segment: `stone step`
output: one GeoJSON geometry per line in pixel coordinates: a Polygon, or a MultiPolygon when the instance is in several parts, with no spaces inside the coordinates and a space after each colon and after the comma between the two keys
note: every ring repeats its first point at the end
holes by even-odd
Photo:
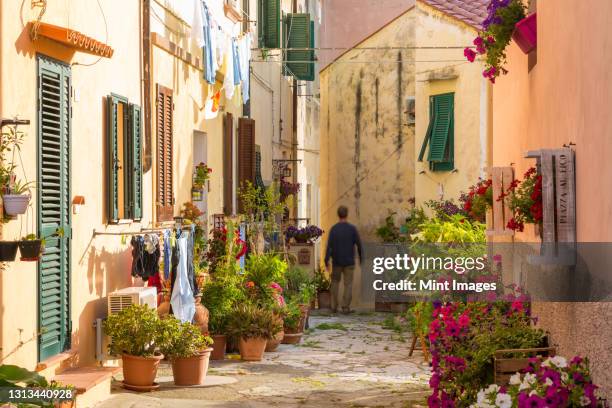
{"type": "Polygon", "coordinates": [[[111,392],[111,383],[113,375],[121,371],[121,368],[115,367],[78,367],[68,369],[53,377],[52,380],[56,381],[63,385],[71,385],[77,390],[77,406],[80,408],[92,407],[97,403],[108,398],[111,392]]]}
{"type": "Polygon", "coordinates": [[[68,369],[78,366],[78,350],[72,349],[58,354],[38,363],[35,369],[38,373],[48,379],[53,377],[68,369]]]}

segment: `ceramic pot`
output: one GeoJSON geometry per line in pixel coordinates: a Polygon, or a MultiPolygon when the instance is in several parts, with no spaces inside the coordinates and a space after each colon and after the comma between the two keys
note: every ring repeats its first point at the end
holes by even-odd
{"type": "Polygon", "coordinates": [[[124,383],[128,385],[142,387],[153,386],[156,378],[159,362],[163,359],[163,355],[144,357],[122,354],[124,383]]]}
{"type": "Polygon", "coordinates": [[[242,360],[249,361],[261,361],[268,341],[264,338],[257,337],[255,338],[240,338],[239,343],[239,349],[242,360]]]}
{"type": "Polygon", "coordinates": [[[280,331],[274,338],[267,341],[267,346],[266,344],[265,352],[272,352],[276,351],[276,350],[281,343],[283,338],[284,338],[284,331],[280,331]]]}
{"type": "Polygon", "coordinates": [[[303,334],[302,332],[298,333],[289,333],[285,332],[281,343],[284,344],[296,344],[300,342],[303,334]]]}
{"type": "Polygon", "coordinates": [[[157,312],[159,317],[162,318],[168,315],[169,315],[170,309],[171,303],[170,305],[171,296],[169,292],[164,292],[163,296],[163,300],[161,304],[157,307],[157,312]]]}
{"type": "Polygon", "coordinates": [[[18,215],[25,214],[26,211],[31,198],[31,195],[21,194],[8,194],[3,196],[4,208],[7,215],[12,216],[18,215]]]}
{"type": "Polygon", "coordinates": [[[210,358],[212,360],[223,360],[225,356],[226,345],[227,337],[224,335],[212,335],[213,342],[211,355],[210,358]]]}
{"type": "Polygon", "coordinates": [[[0,241],[0,262],[9,262],[14,261],[17,253],[18,245],[18,241],[0,241]]]}
{"type": "Polygon", "coordinates": [[[203,351],[198,355],[186,358],[176,358],[172,360],[172,369],[175,385],[183,386],[202,385],[204,384],[208,368],[210,355],[213,350],[214,349],[210,348],[203,351]]]}
{"type": "Polygon", "coordinates": [[[512,36],[512,38],[523,52],[527,54],[535,49],[537,45],[537,13],[533,13],[518,22],[515,26],[512,36]]]}

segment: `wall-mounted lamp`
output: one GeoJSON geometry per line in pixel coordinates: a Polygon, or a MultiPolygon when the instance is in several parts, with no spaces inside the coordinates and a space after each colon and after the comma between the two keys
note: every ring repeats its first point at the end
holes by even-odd
{"type": "Polygon", "coordinates": [[[426,174],[426,171],[424,170],[422,170],[418,173],[421,174],[426,174]]]}
{"type": "Polygon", "coordinates": [[[74,196],[73,201],[72,199],[73,210],[73,214],[79,214],[81,206],[83,206],[85,203],[85,197],[83,196],[74,196]]]}
{"type": "Polygon", "coordinates": [[[30,120],[25,119],[21,119],[13,118],[15,119],[2,118],[0,121],[0,128],[7,126],[29,125],[30,124],[30,120]]]}

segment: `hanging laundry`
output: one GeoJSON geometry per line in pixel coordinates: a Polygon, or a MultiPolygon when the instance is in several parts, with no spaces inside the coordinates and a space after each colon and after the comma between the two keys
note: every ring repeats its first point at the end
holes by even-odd
{"type": "Polygon", "coordinates": [[[195,226],[193,223],[190,228],[190,232],[187,238],[187,254],[186,252],[187,260],[187,274],[190,286],[193,294],[198,293],[198,288],[197,283],[195,278],[194,261],[194,244],[195,230],[195,226]]]}
{"type": "Polygon", "coordinates": [[[216,48],[217,64],[219,68],[223,65],[226,49],[226,35],[220,26],[215,30],[216,40],[216,48]]]}
{"type": "Polygon", "coordinates": [[[145,244],[145,237],[139,236],[133,236],[131,240],[132,252],[132,262],[131,275],[135,277],[139,277],[146,281],[151,277],[157,275],[159,272],[159,262],[161,254],[158,239],[156,244],[153,244],[153,240],[150,236],[147,238],[145,244]],[[150,248],[152,252],[146,249],[150,248]]]}
{"type": "Polygon", "coordinates": [[[188,271],[188,237],[182,236],[177,240],[178,254],[178,268],[174,286],[172,291],[171,302],[172,309],[174,316],[183,322],[191,322],[195,313],[195,304],[193,291],[189,282],[188,271]]]}
{"type": "Polygon", "coordinates": [[[194,11],[192,24],[191,37],[200,49],[205,45],[204,28],[202,16],[202,0],[193,0],[194,4],[194,11]]]}
{"type": "MultiPolygon", "coordinates": [[[[201,42],[203,42],[202,49],[202,58],[204,65],[204,78],[208,83],[213,84],[215,83],[215,76],[216,74],[213,47],[213,43],[211,37],[211,16],[208,7],[204,1],[200,0],[199,2],[200,14],[202,22],[201,26],[202,32],[202,36],[196,35],[194,37],[198,42],[202,38],[201,42]]],[[[197,29],[200,27],[192,27],[192,31],[197,29]]],[[[194,22],[196,19],[195,14],[194,16],[194,22]]]]}
{"type": "Polygon", "coordinates": [[[239,42],[239,48],[240,62],[242,85],[242,91],[243,103],[249,102],[250,94],[250,70],[251,50],[252,38],[250,33],[245,34],[239,42]]]}
{"type": "Polygon", "coordinates": [[[225,66],[224,81],[223,86],[225,90],[225,95],[227,100],[231,100],[233,97],[235,89],[234,66],[235,68],[234,60],[233,43],[233,39],[226,37],[226,48],[224,66],[225,66]]]}
{"type": "Polygon", "coordinates": [[[212,69],[213,75],[216,83],[216,73],[219,68],[219,65],[217,59],[217,43],[216,45],[217,40],[216,31],[218,31],[219,27],[215,20],[210,15],[209,18],[210,45],[210,49],[212,54],[212,69]]]}
{"type": "Polygon", "coordinates": [[[232,38],[233,63],[234,67],[234,85],[236,86],[240,85],[240,83],[242,79],[242,75],[240,65],[240,57],[237,42],[235,38],[232,38]]]}
{"type": "Polygon", "coordinates": [[[219,112],[220,100],[221,94],[221,90],[219,90],[210,98],[206,100],[205,105],[204,115],[205,119],[213,119],[217,117],[219,112]]]}
{"type": "Polygon", "coordinates": [[[163,233],[164,258],[164,280],[168,280],[170,277],[170,272],[172,260],[172,249],[170,236],[171,234],[170,230],[165,230],[163,233]]]}

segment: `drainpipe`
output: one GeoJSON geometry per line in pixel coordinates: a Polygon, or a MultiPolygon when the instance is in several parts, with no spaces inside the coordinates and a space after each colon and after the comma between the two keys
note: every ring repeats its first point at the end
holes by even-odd
{"type": "Polygon", "coordinates": [[[147,172],[151,169],[152,163],[152,142],[151,109],[151,50],[150,27],[150,0],[142,0],[141,30],[142,42],[142,77],[141,84],[143,99],[144,121],[144,143],[143,166],[143,172],[147,172]]]}
{"type": "MultiPolygon", "coordinates": [[[[297,117],[298,87],[298,81],[294,76],[292,82],[293,87],[292,92],[292,135],[291,158],[293,162],[292,183],[297,183],[298,179],[297,168],[298,170],[297,153],[297,148],[298,144],[297,137],[297,117]]],[[[297,193],[293,203],[293,217],[298,219],[298,200],[297,193]]],[[[292,13],[297,13],[297,0],[293,0],[292,9],[292,13]]]]}

